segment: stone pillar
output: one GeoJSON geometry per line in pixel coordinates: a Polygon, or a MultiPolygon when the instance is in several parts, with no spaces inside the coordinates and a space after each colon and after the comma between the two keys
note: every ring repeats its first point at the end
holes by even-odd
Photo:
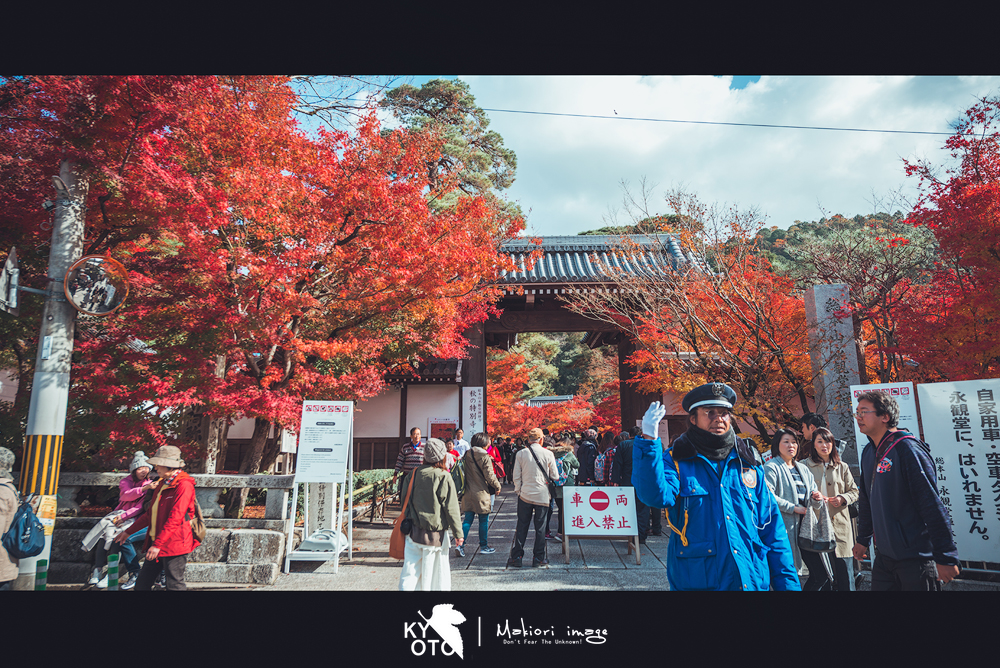
{"type": "Polygon", "coordinates": [[[849,287],[845,284],[815,285],[805,292],[805,308],[808,327],[812,368],[816,401],[816,412],[825,416],[835,437],[847,441],[848,445],[843,454],[844,459],[854,471],[858,471],[859,463],[858,449],[855,439],[849,386],[860,384],[859,363],[854,338],[852,315],[848,307],[849,287]]]}

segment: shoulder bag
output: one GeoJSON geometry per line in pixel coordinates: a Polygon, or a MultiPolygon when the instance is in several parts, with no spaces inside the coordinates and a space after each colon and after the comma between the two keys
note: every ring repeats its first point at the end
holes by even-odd
{"type": "Polygon", "coordinates": [[[820,508],[815,510],[807,506],[807,512],[802,517],[800,524],[798,539],[798,545],[801,550],[820,553],[833,552],[836,548],[836,541],[827,503],[823,503],[820,508]]]}
{"type": "Polygon", "coordinates": [[[528,449],[545,478],[547,482],[547,486],[551,499],[556,497],[556,486],[549,476],[546,470],[542,466],[537,456],[529,444],[528,449]]]}
{"type": "Polygon", "coordinates": [[[410,474],[411,478],[408,487],[407,493],[405,498],[399,516],[395,520],[393,529],[390,537],[389,554],[391,558],[401,560],[405,558],[405,537],[410,531],[412,527],[412,521],[406,518],[406,512],[409,499],[412,491],[413,481],[415,477],[415,471],[410,474]]]}

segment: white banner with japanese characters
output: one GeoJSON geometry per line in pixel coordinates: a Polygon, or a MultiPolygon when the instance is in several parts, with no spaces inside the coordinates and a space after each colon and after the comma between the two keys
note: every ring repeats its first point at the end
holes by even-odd
{"type": "Polygon", "coordinates": [[[960,560],[1000,562],[1000,437],[997,404],[1000,399],[1000,378],[968,381],[922,384],[917,387],[925,438],[936,466],[939,495],[950,514],[960,560]]]}
{"type": "Polygon", "coordinates": [[[565,535],[570,536],[608,537],[638,535],[636,517],[634,488],[630,486],[614,487],[567,486],[563,488],[563,510],[565,514],[565,535]]]}
{"type": "Polygon", "coordinates": [[[471,440],[472,435],[485,431],[485,398],[484,387],[462,387],[462,426],[465,433],[465,440],[471,440]]]}

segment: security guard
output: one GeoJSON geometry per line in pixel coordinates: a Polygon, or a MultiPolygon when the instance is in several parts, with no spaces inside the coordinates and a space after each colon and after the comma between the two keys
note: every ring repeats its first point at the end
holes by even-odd
{"type": "Polygon", "coordinates": [[[667,576],[671,590],[800,590],[787,533],[772,495],[765,483],[761,460],[753,445],[738,438],[732,427],[731,411],[736,401],[736,391],[723,383],[709,383],[690,391],[681,402],[691,424],[669,451],[664,451],[657,433],[666,408],[653,401],[642,420],[643,436],[634,439],[632,480],[637,498],[648,506],[668,508],[668,524],[673,533],[668,548],[667,576]]]}

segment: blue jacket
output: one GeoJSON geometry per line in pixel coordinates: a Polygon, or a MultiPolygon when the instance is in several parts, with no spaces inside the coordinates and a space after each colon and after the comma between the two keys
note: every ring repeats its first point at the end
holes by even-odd
{"type": "Polygon", "coordinates": [[[874,534],[877,551],[892,559],[931,559],[941,565],[959,565],[958,552],[951,530],[951,524],[937,490],[935,466],[928,447],[904,429],[884,434],[878,448],[884,454],[881,462],[876,462],[876,447],[870,445],[864,449],[861,460],[862,480],[859,499],[858,542],[866,547],[874,534]]]}
{"type": "Polygon", "coordinates": [[[668,547],[667,575],[671,590],[727,590],[766,591],[773,585],[774,590],[800,590],[787,533],[774,499],[764,480],[763,468],[754,447],[737,439],[737,444],[717,472],[709,460],[696,452],[686,435],[681,435],[669,452],[663,452],[660,439],[651,441],[642,437],[634,438],[632,483],[638,499],[648,506],[668,509],[668,518],[676,531],[685,535],[687,546],[678,535],[672,535],[668,547]]]}

